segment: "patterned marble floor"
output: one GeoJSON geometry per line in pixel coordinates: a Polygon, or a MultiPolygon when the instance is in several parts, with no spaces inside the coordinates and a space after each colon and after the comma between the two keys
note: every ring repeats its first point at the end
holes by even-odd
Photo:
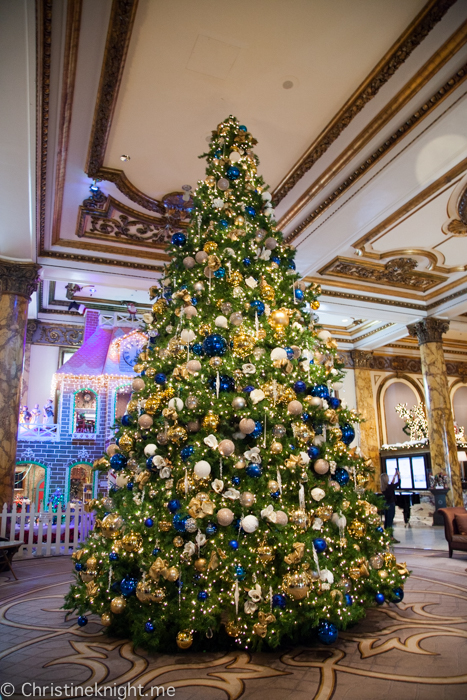
{"type": "Polygon", "coordinates": [[[286,650],[276,654],[250,654],[243,652],[211,654],[146,655],[126,641],[108,639],[96,621],[81,629],[74,619],[66,621],[60,607],[70,579],[71,561],[64,557],[17,563],[15,567],[20,580],[16,582],[6,574],[0,574],[0,682],[3,699],[10,696],[14,685],[13,698],[39,697],[38,690],[33,696],[33,687],[50,686],[40,697],[58,697],[57,687],[65,694],[64,687],[82,686],[81,693],[87,697],[156,697],[156,687],[165,686],[167,696],[180,700],[382,700],[459,700],[467,698],[467,556],[457,552],[450,561],[445,552],[397,548],[398,560],[405,560],[413,573],[406,585],[406,595],[403,603],[371,610],[365,621],[341,637],[334,647],[304,647],[286,650]]]}

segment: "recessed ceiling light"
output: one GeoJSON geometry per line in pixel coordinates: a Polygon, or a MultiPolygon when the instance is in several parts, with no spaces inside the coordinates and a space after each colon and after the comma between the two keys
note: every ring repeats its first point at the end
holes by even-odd
{"type": "Polygon", "coordinates": [[[130,156],[128,155],[121,155],[120,158],[120,160],[126,162],[124,161],[128,161],[130,160],[130,156]]]}
{"type": "Polygon", "coordinates": [[[349,319],[342,319],[343,324],[344,323],[348,323],[349,321],[349,319]]]}
{"type": "Polygon", "coordinates": [[[283,83],[283,88],[288,90],[289,89],[293,88],[294,84],[293,81],[289,80],[285,80],[283,83]]]}

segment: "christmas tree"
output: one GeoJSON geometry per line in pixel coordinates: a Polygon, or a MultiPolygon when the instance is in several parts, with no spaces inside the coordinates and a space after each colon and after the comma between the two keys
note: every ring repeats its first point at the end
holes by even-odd
{"type": "Polygon", "coordinates": [[[96,465],[99,470],[109,469],[118,476],[108,496],[92,503],[97,517],[94,532],[74,555],[77,580],[67,596],[66,607],[80,612],[79,625],[87,624],[86,611],[97,613],[112,635],[125,636],[144,648],[167,651],[176,644],[181,648],[218,649],[232,644],[252,649],[309,641],[316,635],[324,643],[334,642],[340,630],[362,618],[368,607],[402,599],[406,569],[389,550],[390,536],[381,528],[378,497],[364,488],[371,469],[357,450],[349,450],[359,418],[336,396],[343,374],[331,334],[315,327],[319,285],[303,283],[295,270],[295,254],[276,227],[270,192],[257,172],[256,139],[232,116],[212,132],[205,179],[196,188],[190,227],[173,234],[164,279],[151,290],[155,302],[145,328],[149,340],[135,366],[134,392],[119,426],[116,443],[96,465]]]}

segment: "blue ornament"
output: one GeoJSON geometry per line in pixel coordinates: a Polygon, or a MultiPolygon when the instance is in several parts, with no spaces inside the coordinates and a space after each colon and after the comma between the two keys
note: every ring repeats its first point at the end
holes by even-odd
{"type": "Polygon", "coordinates": [[[180,453],[180,454],[182,461],[187,461],[192,455],[194,451],[194,447],[190,445],[183,447],[180,453]]]}
{"type": "Polygon", "coordinates": [[[258,316],[264,315],[263,314],[265,310],[265,305],[263,301],[259,300],[254,300],[250,302],[250,305],[253,310],[257,312],[258,316]]]}
{"type": "Polygon", "coordinates": [[[207,524],[206,529],[206,535],[210,537],[215,535],[216,534],[218,529],[216,525],[215,524],[210,522],[210,523],[207,524]]]}
{"type": "Polygon", "coordinates": [[[227,342],[221,335],[217,334],[210,334],[203,340],[202,347],[206,355],[210,357],[219,356],[223,356],[227,351],[227,342]]]}
{"type": "Polygon", "coordinates": [[[304,393],[306,390],[306,384],[302,380],[298,380],[300,381],[295,382],[294,387],[293,386],[295,392],[298,393],[304,393]]]}
{"type": "Polygon", "coordinates": [[[385,598],[384,594],[380,593],[377,593],[375,596],[375,600],[378,605],[380,605],[384,604],[385,600],[385,598]]]}
{"type": "Polygon", "coordinates": [[[218,279],[221,279],[225,277],[225,268],[221,267],[219,269],[214,272],[214,277],[218,279]]]}
{"type": "Polygon", "coordinates": [[[177,232],[172,235],[171,241],[172,245],[179,247],[183,247],[185,244],[187,239],[186,238],[185,234],[181,233],[182,232],[177,232]]]}
{"type": "Polygon", "coordinates": [[[186,528],[186,522],[189,518],[189,516],[185,514],[181,514],[177,513],[173,516],[172,522],[175,529],[179,532],[185,532],[186,528]]]}
{"type": "Polygon", "coordinates": [[[346,605],[349,606],[353,605],[353,599],[351,595],[349,594],[345,594],[345,597],[346,605]]]}
{"type": "Polygon", "coordinates": [[[228,543],[232,550],[236,551],[237,549],[238,551],[239,544],[237,540],[233,539],[228,542],[228,543]]]}
{"type": "Polygon", "coordinates": [[[83,564],[79,562],[77,562],[74,567],[76,571],[82,571],[83,569],[83,564]]]}
{"type": "Polygon", "coordinates": [[[180,289],[182,290],[187,289],[187,285],[185,284],[181,285],[180,284],[180,289]]]}
{"type": "Polygon", "coordinates": [[[156,468],[155,467],[153,461],[153,457],[151,456],[146,459],[146,468],[150,471],[151,471],[156,468]]]}
{"type": "Polygon", "coordinates": [[[147,518],[144,522],[145,526],[149,528],[153,527],[154,523],[153,519],[151,518],[147,518]]]}
{"type": "Polygon", "coordinates": [[[203,602],[207,600],[208,596],[208,593],[205,591],[199,591],[198,595],[197,596],[198,600],[203,602]]]}
{"type": "Polygon", "coordinates": [[[335,397],[330,397],[328,400],[328,401],[330,408],[335,409],[337,409],[340,405],[341,404],[341,400],[339,398],[335,397]]]}
{"type": "Polygon", "coordinates": [[[78,617],[77,622],[78,626],[83,627],[88,624],[88,620],[86,616],[83,615],[78,617]]]}
{"type": "Polygon", "coordinates": [[[342,442],[346,445],[350,445],[355,437],[355,431],[352,425],[346,422],[341,428],[342,437],[341,438],[342,442]]]}
{"type": "Polygon", "coordinates": [[[110,465],[113,470],[117,471],[121,471],[126,466],[127,462],[127,457],[121,453],[115,453],[110,460],[110,465]]]}
{"type": "Polygon", "coordinates": [[[396,588],[392,590],[394,600],[398,603],[402,601],[404,597],[404,591],[401,586],[396,588]]]}
{"type": "Polygon", "coordinates": [[[272,256],[270,259],[270,261],[280,266],[281,260],[278,256],[272,256]]]}
{"type": "Polygon", "coordinates": [[[238,127],[240,131],[247,132],[247,127],[245,125],[241,125],[238,127]]]}
{"type": "Polygon", "coordinates": [[[232,485],[236,486],[240,485],[241,481],[241,478],[238,476],[236,475],[232,477],[231,481],[232,485]]]}
{"type": "Polygon", "coordinates": [[[376,532],[380,533],[380,534],[384,533],[384,530],[382,526],[377,526],[376,528],[376,532]]]}
{"type": "Polygon", "coordinates": [[[294,270],[296,269],[296,265],[294,261],[292,260],[288,262],[288,268],[292,270],[294,270]]]}
{"type": "Polygon", "coordinates": [[[153,623],[151,621],[147,621],[145,624],[145,631],[149,633],[153,633],[155,628],[154,627],[153,623]]]}
{"type": "Polygon", "coordinates": [[[235,576],[239,581],[244,580],[245,576],[246,578],[246,573],[244,568],[241,566],[237,565],[235,568],[235,576]]]}
{"type": "Polygon", "coordinates": [[[169,289],[168,289],[164,292],[163,296],[166,300],[170,302],[172,299],[172,291],[169,289]]]}
{"type": "Polygon", "coordinates": [[[192,579],[193,577],[193,581],[197,582],[198,581],[201,579],[201,574],[197,573],[194,573],[192,579]]]}
{"type": "Polygon", "coordinates": [[[137,579],[133,577],[129,576],[125,576],[120,583],[120,589],[122,594],[126,597],[128,597],[135,594],[137,585],[137,579]]]}
{"type": "Polygon", "coordinates": [[[193,306],[197,306],[198,302],[198,299],[196,297],[192,297],[191,300],[191,302],[193,306]]]}
{"type": "Polygon", "coordinates": [[[242,262],[245,266],[249,266],[251,265],[251,261],[250,258],[244,258],[242,261],[242,262]]]}
{"type": "Polygon", "coordinates": [[[281,494],[279,490],[270,494],[273,499],[279,499],[281,494]]]}
{"type": "Polygon", "coordinates": [[[250,463],[246,469],[246,474],[250,477],[255,478],[259,478],[262,474],[262,468],[259,464],[251,463],[250,463]]]}
{"type": "Polygon", "coordinates": [[[109,554],[108,559],[109,557],[109,561],[118,561],[119,557],[117,552],[113,551],[112,550],[109,554]]]}
{"type": "Polygon", "coordinates": [[[132,491],[134,486],[133,482],[129,482],[126,484],[126,488],[128,491],[132,491]]]}
{"type": "Polygon", "coordinates": [[[247,393],[251,393],[253,391],[255,387],[251,385],[247,385],[247,386],[243,388],[243,392],[247,393]]]}
{"type": "Polygon", "coordinates": [[[159,547],[155,547],[152,552],[153,557],[154,556],[158,556],[160,552],[161,551],[159,547]]]}
{"type": "Polygon", "coordinates": [[[324,552],[327,548],[327,544],[324,538],[314,538],[313,543],[314,547],[317,552],[320,553],[324,552]]]}
{"type": "Polygon", "coordinates": [[[220,224],[223,228],[227,228],[229,226],[229,222],[226,220],[225,219],[221,219],[219,222],[220,224]]]}
{"type": "Polygon", "coordinates": [[[217,149],[219,150],[215,151],[214,156],[216,158],[221,158],[223,155],[223,153],[221,149],[217,149]]]}
{"type": "Polygon", "coordinates": [[[320,451],[318,447],[313,445],[312,445],[308,448],[307,452],[310,458],[312,459],[316,459],[319,457],[320,451]]]}
{"type": "Polygon", "coordinates": [[[254,217],[256,214],[256,210],[255,208],[251,206],[244,207],[246,212],[249,216],[254,217]]]}
{"type": "Polygon", "coordinates": [[[301,417],[303,422],[306,422],[309,418],[309,414],[307,413],[303,413],[301,417]]]}
{"type": "Polygon", "coordinates": [[[300,289],[296,289],[295,292],[295,298],[300,301],[302,300],[304,296],[304,292],[300,289]]]}
{"type": "Polygon", "coordinates": [[[323,384],[319,384],[312,387],[310,392],[312,396],[321,398],[327,400],[329,397],[329,391],[327,385],[323,384]]]}
{"type": "Polygon", "coordinates": [[[255,422],[255,427],[254,431],[250,434],[250,437],[256,438],[260,436],[262,434],[263,428],[262,424],[259,420],[255,422]]]}
{"type": "Polygon", "coordinates": [[[167,379],[166,375],[163,373],[157,373],[155,376],[154,380],[156,384],[162,385],[166,383],[167,379]]]}
{"type": "MultiPolygon", "coordinates": [[[[219,380],[219,391],[224,392],[235,391],[235,380],[231,377],[227,375],[220,375],[219,380]]],[[[210,388],[214,391],[216,391],[217,383],[217,378],[212,378],[208,381],[210,388]]]]}
{"type": "Polygon", "coordinates": [[[284,609],[286,608],[287,599],[285,595],[281,594],[274,594],[272,598],[272,604],[273,608],[277,608],[284,609]]]}
{"type": "Polygon", "coordinates": [[[318,637],[321,643],[326,644],[332,644],[337,640],[338,636],[338,630],[336,626],[332,623],[328,621],[321,621],[318,626],[318,637]]]}
{"type": "Polygon", "coordinates": [[[169,510],[172,514],[176,513],[181,508],[181,504],[179,500],[177,499],[173,499],[168,502],[168,506],[167,506],[169,510]]]}
{"type": "Polygon", "coordinates": [[[350,478],[349,474],[347,470],[341,467],[337,467],[334,476],[333,474],[333,479],[338,482],[340,486],[344,486],[348,483],[350,478]]]}
{"type": "Polygon", "coordinates": [[[228,167],[226,173],[227,177],[231,180],[235,180],[239,177],[240,173],[240,169],[237,167],[232,165],[228,167]]]}
{"type": "Polygon", "coordinates": [[[123,415],[121,420],[122,424],[125,427],[130,427],[133,421],[131,417],[127,414],[126,414],[124,415],[123,415]]]}
{"type": "Polygon", "coordinates": [[[203,348],[201,343],[197,343],[192,346],[192,352],[196,355],[200,356],[204,354],[203,348]]]}
{"type": "Polygon", "coordinates": [[[112,495],[118,492],[119,490],[119,488],[117,486],[113,485],[111,485],[109,489],[109,495],[112,495]]]}
{"type": "Polygon", "coordinates": [[[287,359],[292,360],[294,356],[294,352],[292,348],[288,347],[286,347],[284,348],[287,354],[287,359]]]}

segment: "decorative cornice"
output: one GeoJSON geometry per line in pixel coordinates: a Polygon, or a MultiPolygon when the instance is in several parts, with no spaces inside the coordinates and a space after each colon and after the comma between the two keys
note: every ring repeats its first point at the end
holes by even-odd
{"type": "MultiPolygon", "coordinates": [[[[386,355],[356,350],[338,352],[338,360],[343,363],[346,369],[370,369],[374,371],[392,372],[397,375],[404,374],[415,374],[422,375],[421,362],[419,357],[396,355],[386,355]]],[[[467,363],[463,362],[458,362],[446,361],[446,371],[448,376],[460,377],[464,379],[467,377],[467,363]]]]}
{"type": "Polygon", "coordinates": [[[356,343],[380,332],[397,324],[390,322],[385,324],[363,334],[359,336],[346,338],[347,337],[338,337],[334,336],[334,338],[337,342],[346,343],[356,343]]]}
{"type": "Polygon", "coordinates": [[[322,288],[321,297],[331,297],[349,300],[347,299],[369,303],[373,303],[395,307],[413,309],[419,311],[426,311],[429,306],[422,304],[416,304],[411,302],[401,301],[395,299],[382,297],[384,296],[377,297],[354,293],[348,290],[342,291],[331,289],[322,288]]]}
{"type": "Polygon", "coordinates": [[[442,343],[442,335],[448,331],[449,327],[449,321],[444,319],[440,319],[432,317],[428,317],[407,326],[407,329],[410,335],[417,338],[419,345],[422,345],[433,342],[438,342],[442,343]]]}
{"type": "Polygon", "coordinates": [[[32,295],[37,289],[39,282],[39,273],[41,266],[35,263],[18,263],[0,259],[0,286],[2,294],[11,294],[23,297],[29,301],[32,295]]]}
{"type": "Polygon", "coordinates": [[[320,275],[335,276],[383,285],[400,287],[406,289],[424,292],[446,281],[446,277],[427,272],[415,271],[417,260],[403,257],[390,260],[384,265],[373,262],[342,257],[338,256],[319,271],[320,275]]]}
{"type": "Polygon", "coordinates": [[[145,194],[135,187],[130,181],[123,170],[109,168],[107,167],[100,167],[94,176],[103,181],[109,181],[115,184],[118,190],[129,199],[147,210],[163,215],[165,212],[165,208],[162,202],[145,194]]]}
{"type": "MultiPolygon", "coordinates": [[[[287,241],[292,241],[317,218],[332,206],[335,202],[341,196],[364,175],[414,128],[420,123],[467,78],[467,63],[458,71],[428,100],[410,117],[402,123],[398,129],[387,139],[355,170],[317,207],[287,236],[287,241]]],[[[314,188],[313,196],[319,192],[322,188],[324,181],[321,176],[309,189],[314,188]]],[[[345,158],[345,154],[339,159],[348,162],[350,158],[345,158]]],[[[279,221],[280,226],[284,227],[284,220],[279,221]]]]}
{"type": "Polygon", "coordinates": [[[112,118],[116,104],[132,30],[138,4],[138,0],[113,0],[99,87],[89,147],[86,171],[90,177],[97,177],[104,160],[105,152],[110,132],[112,118]]]}
{"type": "Polygon", "coordinates": [[[456,0],[434,0],[426,5],[396,42],[327,126],[274,191],[273,196],[274,201],[277,205],[328,149],[370,100],[376,96],[381,88],[392,76],[443,17],[456,0]]]}
{"type": "MultiPolygon", "coordinates": [[[[122,300],[120,304],[117,304],[113,301],[93,297],[92,300],[73,295],[73,299],[78,302],[82,301],[87,309],[92,309],[107,312],[122,312],[122,308],[131,302],[128,300],[122,300]]],[[[45,313],[51,313],[50,307],[61,307],[67,313],[71,313],[67,311],[69,304],[69,300],[56,299],[56,281],[49,281],[49,292],[47,302],[47,307],[43,306],[43,293],[39,310],[45,313]]],[[[152,304],[148,303],[146,304],[138,303],[137,307],[139,311],[146,311],[150,309],[152,304]]]]}
{"type": "Polygon", "coordinates": [[[467,176],[459,183],[460,193],[457,187],[451,195],[448,202],[448,212],[449,220],[442,225],[442,230],[446,235],[463,236],[467,236],[467,176]]]}
{"type": "Polygon", "coordinates": [[[36,4],[37,20],[36,45],[37,45],[36,68],[37,89],[36,122],[37,163],[36,168],[36,228],[39,234],[39,252],[43,252],[44,244],[45,218],[46,184],[48,145],[49,109],[50,91],[51,49],[52,23],[52,0],[38,0],[36,4]]]}
{"type": "Polygon", "coordinates": [[[352,359],[353,363],[353,367],[356,369],[368,369],[372,368],[373,364],[373,352],[369,351],[359,350],[355,349],[350,351],[350,355],[352,359]]]}
{"type": "Polygon", "coordinates": [[[72,347],[78,347],[83,343],[84,327],[70,324],[62,324],[48,323],[41,321],[29,320],[27,326],[26,343],[49,345],[72,347]]]}
{"type": "Polygon", "coordinates": [[[87,264],[107,266],[119,267],[152,272],[156,273],[160,273],[164,270],[163,266],[153,266],[146,264],[125,260],[120,260],[112,258],[106,258],[55,251],[45,251],[41,254],[41,258],[46,259],[50,258],[60,260],[76,262],[82,262],[87,264]]]}

